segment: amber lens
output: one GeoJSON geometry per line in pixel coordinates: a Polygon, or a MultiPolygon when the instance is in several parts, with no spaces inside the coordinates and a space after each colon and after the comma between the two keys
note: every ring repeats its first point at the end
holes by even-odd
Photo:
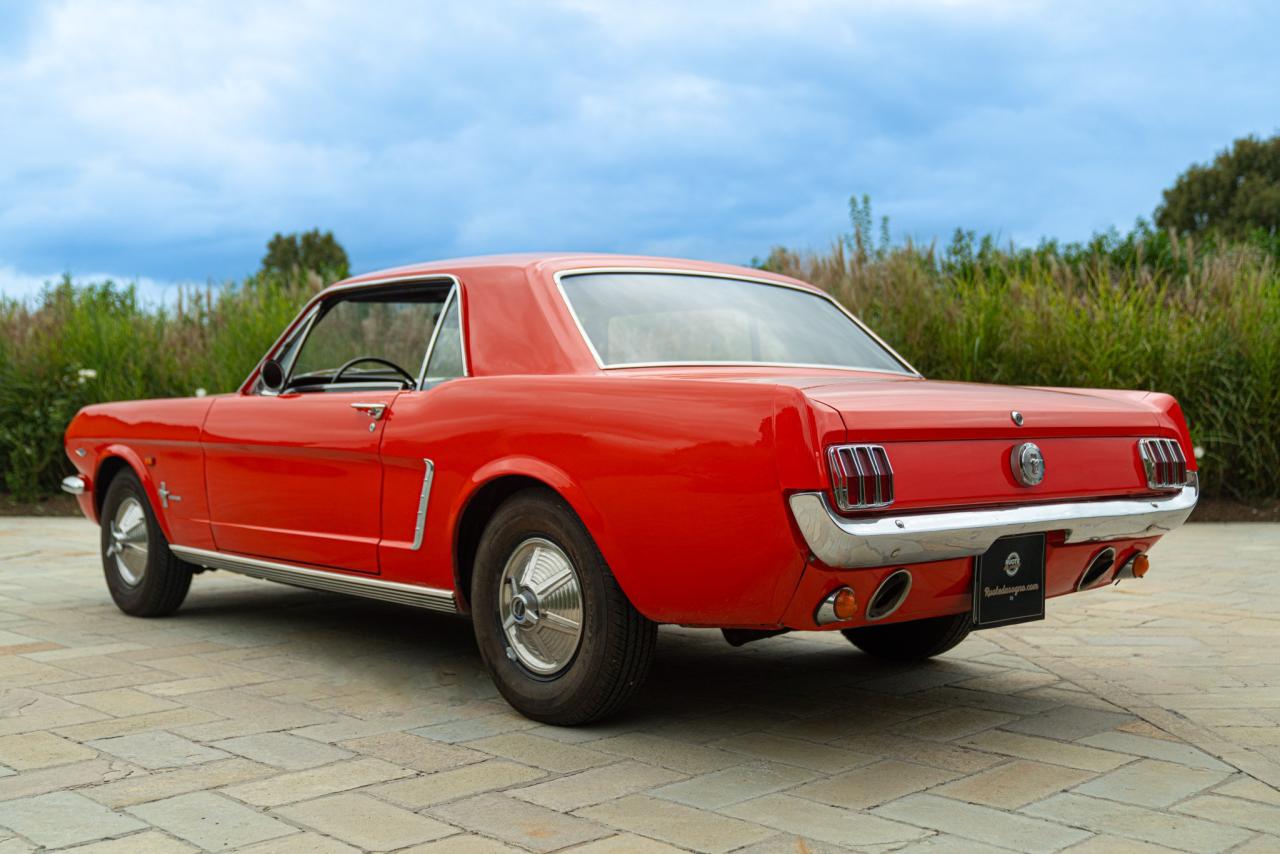
{"type": "Polygon", "coordinates": [[[836,595],[833,605],[833,610],[836,617],[840,620],[849,620],[857,617],[857,602],[856,595],[852,589],[848,588],[842,588],[836,595]]]}
{"type": "Polygon", "coordinates": [[[1149,568],[1149,558],[1144,554],[1137,556],[1134,560],[1132,572],[1134,576],[1138,578],[1144,577],[1149,568]]]}

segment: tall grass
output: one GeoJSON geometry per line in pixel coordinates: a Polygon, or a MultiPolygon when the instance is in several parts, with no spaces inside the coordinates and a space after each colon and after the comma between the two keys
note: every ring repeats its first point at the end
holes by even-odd
{"type": "MultiPolygon", "coordinates": [[[[1161,390],[1179,397],[1203,456],[1201,462],[1205,493],[1244,499],[1280,496],[1280,240],[1264,237],[1242,244],[1190,243],[1141,227],[1127,235],[1101,235],[1084,245],[1005,248],[963,232],[943,249],[869,240],[869,209],[854,217],[855,231],[825,252],[804,254],[777,248],[759,266],[804,278],[837,296],[929,377],[996,383],[1161,390]]],[[[88,402],[234,390],[303,302],[321,286],[318,276],[256,277],[234,287],[188,291],[172,306],[143,306],[132,288],[108,283],[79,287],[64,279],[33,302],[0,301],[0,486],[22,500],[53,492],[68,466],[61,449],[61,432],[78,407],[88,402]]]]}
{"type": "Polygon", "coordinates": [[[61,446],[64,427],[78,408],[89,402],[214,393],[235,389],[302,304],[323,285],[318,276],[254,276],[238,286],[187,290],[171,305],[143,305],[133,287],[107,282],[76,287],[68,277],[49,287],[33,302],[0,299],[0,487],[22,501],[53,492],[68,468],[61,446]]]}
{"type": "Polygon", "coordinates": [[[1203,457],[1200,461],[1205,494],[1243,499],[1280,496],[1280,274],[1272,247],[1264,244],[1198,245],[1140,228],[1128,236],[1102,235],[1084,246],[1043,245],[1035,249],[1003,249],[962,232],[944,251],[932,247],[869,245],[861,230],[822,254],[800,254],[777,248],[761,266],[808,280],[838,297],[928,377],[1003,384],[1143,389],[1169,392],[1179,399],[1203,457]]]}

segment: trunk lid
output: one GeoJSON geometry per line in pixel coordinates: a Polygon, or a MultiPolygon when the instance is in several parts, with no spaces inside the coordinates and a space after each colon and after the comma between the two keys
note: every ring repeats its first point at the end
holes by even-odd
{"type": "Polygon", "coordinates": [[[1007,438],[1024,440],[1053,437],[1120,436],[1150,435],[1159,423],[1156,410],[1142,402],[1143,392],[1098,392],[1016,387],[910,379],[822,378],[800,386],[808,398],[837,410],[844,421],[851,442],[953,440],[963,438],[1007,438]],[[1019,427],[1010,413],[1020,412],[1024,423],[1019,427]]]}
{"type": "Polygon", "coordinates": [[[895,500],[889,512],[1148,494],[1137,442],[1142,436],[1165,435],[1156,408],[1144,402],[1145,392],[1074,391],[904,379],[820,378],[796,384],[810,400],[836,410],[845,424],[848,443],[882,444],[894,470],[895,500]],[[1029,487],[1017,483],[1010,459],[1015,447],[1030,440],[1040,447],[1047,469],[1042,483],[1029,487]],[[1013,412],[1021,413],[1022,425],[1016,424],[1013,412]]]}

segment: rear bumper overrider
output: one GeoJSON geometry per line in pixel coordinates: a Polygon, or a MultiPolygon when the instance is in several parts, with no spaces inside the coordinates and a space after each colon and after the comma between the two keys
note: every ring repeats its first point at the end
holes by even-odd
{"type": "Polygon", "coordinates": [[[893,564],[910,564],[980,555],[1002,536],[1065,530],[1067,543],[1133,538],[1164,534],[1184,523],[1199,499],[1197,473],[1189,472],[1186,484],[1177,492],[1158,497],[1061,502],[959,511],[878,516],[869,518],[844,518],[835,513],[823,492],[796,493],[789,498],[792,512],[812,554],[825,565],[837,568],[883,567],[893,564]]]}

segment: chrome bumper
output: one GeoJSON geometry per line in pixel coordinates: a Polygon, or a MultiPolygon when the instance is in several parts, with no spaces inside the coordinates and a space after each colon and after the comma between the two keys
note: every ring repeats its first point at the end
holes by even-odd
{"type": "Polygon", "coordinates": [[[879,567],[894,564],[908,564],[979,555],[987,551],[997,539],[1010,535],[1065,530],[1067,543],[1143,537],[1165,533],[1184,523],[1198,500],[1198,484],[1192,472],[1185,487],[1167,497],[1147,499],[1120,499],[1039,504],[972,510],[854,519],[840,517],[832,510],[824,493],[797,493],[790,497],[791,510],[812,553],[825,564],[839,568],[879,567]]]}
{"type": "Polygon", "coordinates": [[[81,476],[68,476],[61,481],[61,490],[69,494],[78,496],[84,493],[86,489],[86,482],[81,476]]]}

